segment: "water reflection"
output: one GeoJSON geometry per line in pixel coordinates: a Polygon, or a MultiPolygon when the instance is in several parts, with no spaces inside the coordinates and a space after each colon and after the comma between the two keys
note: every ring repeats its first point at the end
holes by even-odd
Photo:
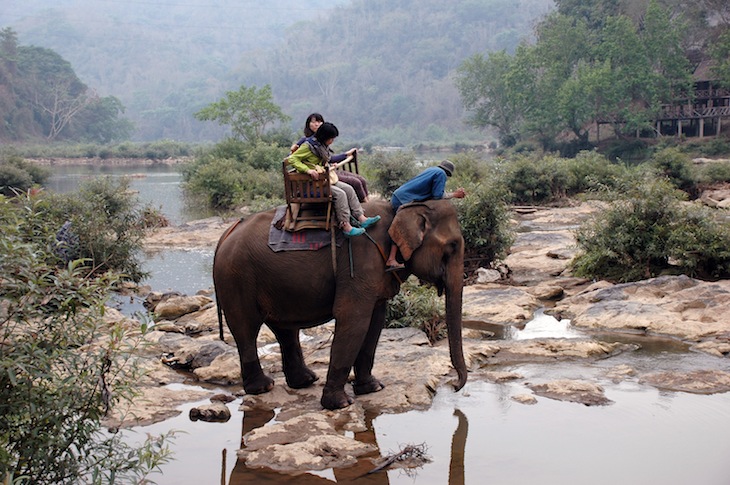
{"type": "MultiPolygon", "coordinates": [[[[391,451],[381,449],[378,445],[378,435],[374,421],[377,417],[367,412],[365,418],[366,431],[354,433],[354,439],[360,442],[374,445],[380,451],[362,459],[355,465],[350,467],[326,470],[322,472],[313,472],[291,475],[272,471],[248,469],[242,459],[237,462],[230,476],[229,485],[272,483],[320,484],[331,483],[346,483],[355,482],[365,484],[382,485],[392,483],[392,475],[397,483],[400,477],[407,477],[415,482],[420,476],[419,470],[406,470],[400,469],[379,471],[371,473],[375,466],[371,459],[391,453],[391,451]]],[[[468,430],[468,421],[466,415],[458,409],[454,409],[453,415],[457,417],[457,425],[451,440],[451,452],[447,455],[451,457],[448,473],[448,485],[464,485],[465,481],[465,454],[468,430]]],[[[245,411],[242,429],[242,441],[245,434],[270,422],[275,416],[275,410],[254,410],[245,411]]]]}
{"type": "MultiPolygon", "coordinates": [[[[353,435],[359,441],[376,444],[380,455],[386,455],[408,443],[425,443],[432,461],[411,473],[398,468],[368,475],[374,455],[362,459],[353,467],[294,475],[246,468],[243,462],[237,462],[229,477],[228,485],[255,483],[288,483],[321,484],[330,483],[460,485],[467,483],[539,483],[543,485],[571,483],[611,484],[618,483],[658,483],[683,485],[689,483],[722,484],[730,471],[726,458],[730,452],[730,443],[723,437],[730,424],[730,394],[703,396],[680,393],[665,393],[630,382],[609,386],[606,393],[616,403],[611,406],[592,407],[540,398],[538,404],[531,406],[504,399],[505,394],[523,393],[525,389],[516,383],[500,384],[473,381],[460,393],[440,389],[430,410],[367,417],[367,431],[353,435]]],[[[258,410],[246,412],[241,429],[242,435],[271,421],[275,412],[258,410]]],[[[172,482],[155,480],[162,485],[172,482]]]]}

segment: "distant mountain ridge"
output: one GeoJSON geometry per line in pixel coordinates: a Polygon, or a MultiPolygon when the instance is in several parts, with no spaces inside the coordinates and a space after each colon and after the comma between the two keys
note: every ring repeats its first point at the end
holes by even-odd
{"type": "Polygon", "coordinates": [[[298,129],[308,111],[320,111],[348,128],[347,137],[384,139],[384,132],[395,137],[443,137],[461,122],[462,110],[450,76],[467,55],[494,49],[513,49],[522,37],[529,35],[533,22],[552,7],[551,0],[472,0],[443,3],[430,0],[342,0],[299,2],[292,0],[269,0],[263,7],[259,2],[236,0],[137,1],[107,0],[28,0],[4,7],[0,13],[0,28],[10,27],[17,31],[20,42],[52,48],[70,62],[81,80],[101,94],[119,97],[137,128],[135,139],[148,140],[167,138],[195,141],[219,139],[223,130],[211,123],[197,122],[191,114],[240,86],[271,84],[276,101],[294,118],[292,126],[298,129]]]}

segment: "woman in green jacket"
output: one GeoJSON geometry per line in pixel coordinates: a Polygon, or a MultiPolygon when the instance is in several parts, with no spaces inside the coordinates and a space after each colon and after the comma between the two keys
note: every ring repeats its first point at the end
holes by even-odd
{"type": "MultiPolygon", "coordinates": [[[[332,153],[329,147],[340,133],[334,124],[325,121],[317,130],[314,136],[309,138],[293,153],[288,158],[290,165],[300,173],[307,173],[316,181],[325,171],[324,167],[329,163],[332,153]]],[[[339,180],[335,170],[329,170],[331,187],[336,217],[339,225],[346,237],[353,237],[363,234],[366,228],[374,224],[380,220],[380,216],[366,217],[353,187],[339,180]],[[360,227],[353,227],[350,221],[351,216],[359,222],[360,227]]]]}

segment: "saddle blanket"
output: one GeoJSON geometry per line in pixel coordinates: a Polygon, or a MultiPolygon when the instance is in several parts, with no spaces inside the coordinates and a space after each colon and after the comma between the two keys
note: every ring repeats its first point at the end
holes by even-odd
{"type": "MultiPolygon", "coordinates": [[[[317,229],[308,229],[295,232],[286,231],[277,227],[281,227],[280,220],[285,216],[286,210],[286,206],[278,206],[270,227],[268,243],[270,248],[275,252],[286,251],[309,250],[318,250],[331,244],[331,235],[329,231],[317,229]]],[[[336,246],[341,246],[345,236],[338,230],[335,237],[336,246]]]]}

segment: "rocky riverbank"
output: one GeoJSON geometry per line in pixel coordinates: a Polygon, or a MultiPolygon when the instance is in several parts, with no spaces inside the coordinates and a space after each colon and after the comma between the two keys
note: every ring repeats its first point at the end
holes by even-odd
{"type": "MultiPolygon", "coordinates": [[[[509,396],[516,403],[539,405],[542,398],[596,405],[611,405],[601,384],[627,380],[663,390],[704,394],[730,391],[730,281],[705,282],[681,276],[668,276],[627,284],[588,281],[571,276],[567,266],[575,251],[572,229],[602,206],[593,202],[562,208],[521,210],[513,215],[519,234],[506,263],[510,270],[509,278],[469,285],[464,292],[465,349],[472,381],[523,383],[523,391],[509,396]],[[645,345],[658,344],[686,353],[697,353],[704,356],[693,368],[634,364],[630,357],[645,345]],[[555,316],[547,321],[547,336],[524,339],[508,338],[542,312],[555,316]],[[519,367],[525,363],[543,365],[544,375],[525,377],[519,367]],[[569,318],[571,333],[551,332],[551,327],[563,327],[569,318]],[[575,372],[552,370],[558,364],[575,372]]],[[[357,397],[355,404],[341,411],[323,411],[318,402],[326,375],[333,324],[304,331],[303,346],[306,361],[321,379],[310,389],[294,390],[286,387],[274,337],[263,330],[260,340],[263,367],[277,380],[273,392],[253,397],[241,393],[239,360],[234,342],[226,331],[224,343],[218,339],[217,311],[213,300],[205,294],[184,296],[151,294],[146,299],[157,315],[156,328],[146,336],[149,344],[141,358],[150,372],[140,386],[144,396],[133,411],[134,421],[117,415],[108,424],[131,426],[163,420],[180,412],[174,408],[181,403],[211,398],[211,405],[196,409],[192,419],[225,420],[227,408],[220,401],[241,396],[243,409],[280,409],[275,424],[247,431],[240,457],[251,467],[263,466],[286,471],[316,470],[347,465],[372,450],[345,432],[365,430],[365,412],[394,413],[429,407],[435,392],[451,392],[447,384],[454,378],[445,341],[431,346],[423,333],[414,329],[384,330],[378,349],[374,373],[387,385],[381,392],[357,397]],[[166,384],[187,381],[225,386],[228,396],[217,396],[205,390],[176,390],[166,384]]],[[[148,237],[148,248],[213,247],[230,222],[214,218],[156,231],[148,237]]],[[[109,318],[125,319],[124,315],[110,311],[109,318]]]]}

